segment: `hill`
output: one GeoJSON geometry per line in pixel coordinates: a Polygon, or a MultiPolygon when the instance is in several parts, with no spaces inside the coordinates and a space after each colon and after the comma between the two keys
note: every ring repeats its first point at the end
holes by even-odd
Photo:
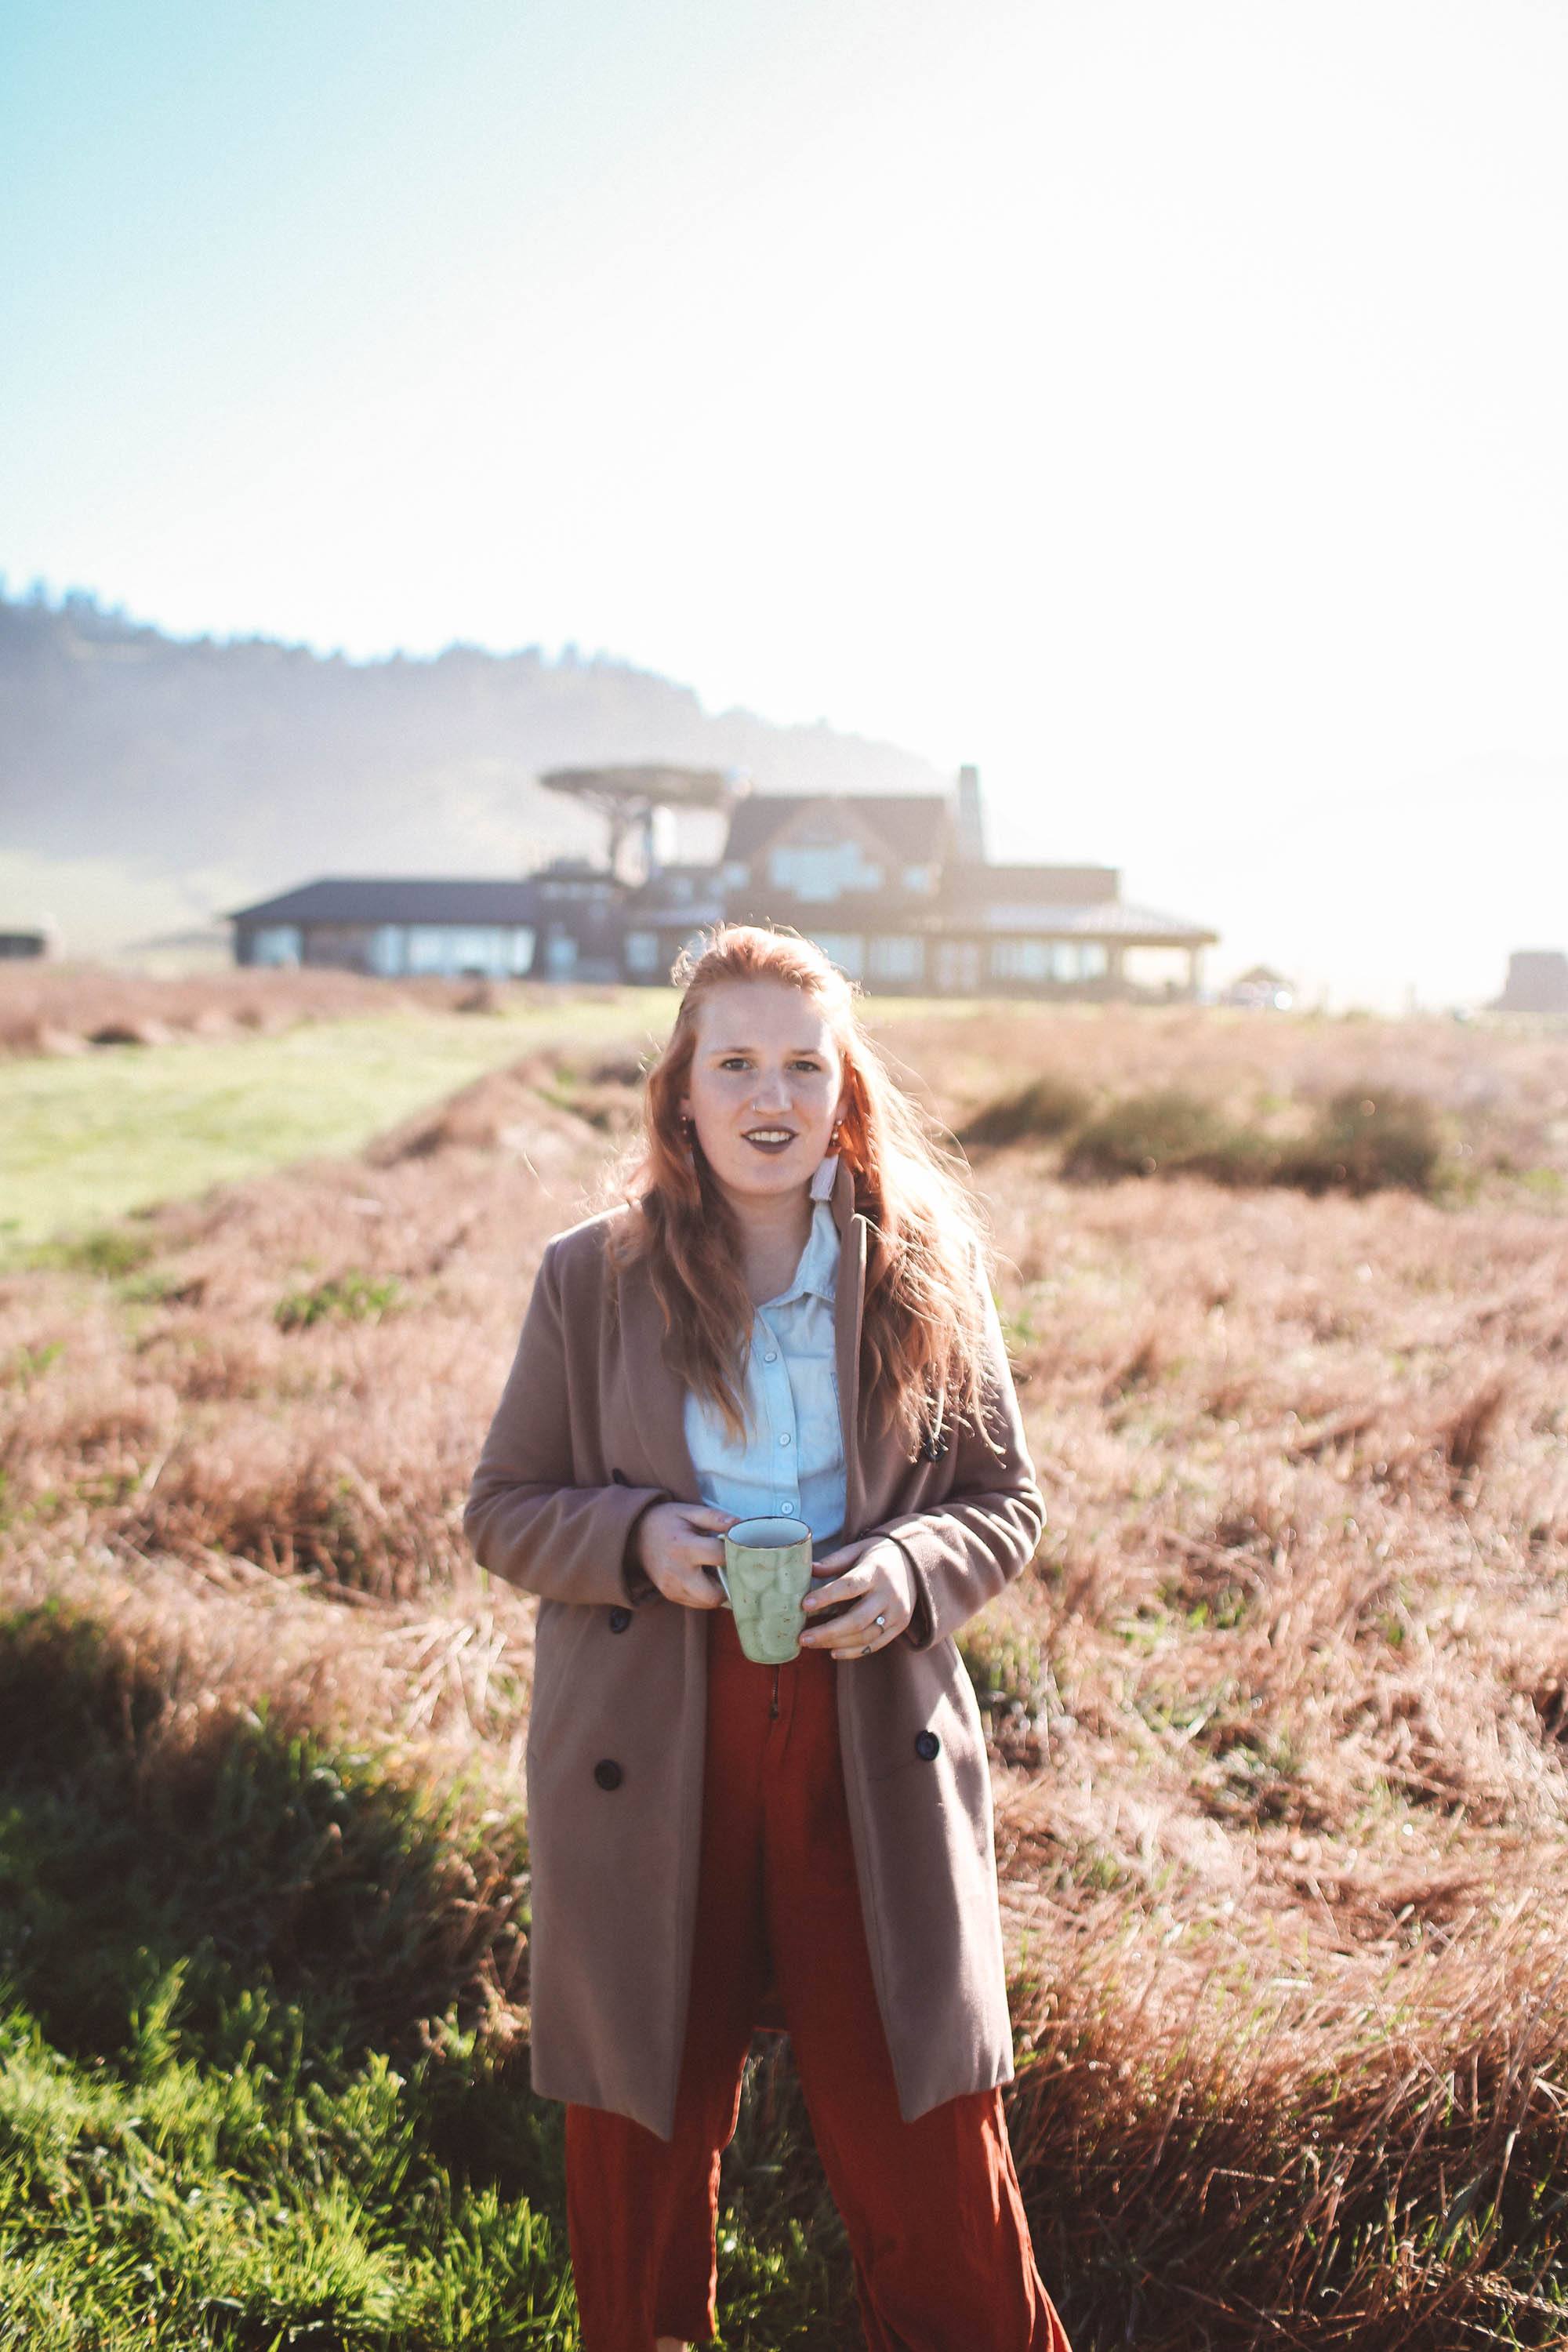
{"type": "MultiPolygon", "coordinates": [[[[910,792],[942,788],[949,780],[913,754],[816,726],[776,727],[744,711],[707,712],[692,689],[616,660],[451,646],[437,657],[353,662],[268,639],[176,639],[74,592],[60,602],[0,600],[0,925],[57,917],[72,953],[100,952],[327,871],[518,874],[554,854],[597,846],[599,829],[533,779],[552,765],[650,759],[748,770],[761,788],[910,792]]],[[[710,829],[689,842],[693,855],[716,846],[710,829]]]]}

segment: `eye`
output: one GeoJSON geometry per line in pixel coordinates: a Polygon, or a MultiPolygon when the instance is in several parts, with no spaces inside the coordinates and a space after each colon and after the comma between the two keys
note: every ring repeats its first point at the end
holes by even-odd
{"type": "Polygon", "coordinates": [[[724,1057],[718,1066],[721,1069],[742,1068],[747,1066],[746,1057],[740,1055],[724,1057]]]}

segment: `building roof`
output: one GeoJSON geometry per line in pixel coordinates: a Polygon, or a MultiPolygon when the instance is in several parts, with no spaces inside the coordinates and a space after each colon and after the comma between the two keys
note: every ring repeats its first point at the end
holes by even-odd
{"type": "Polygon", "coordinates": [[[328,923],[352,925],[387,923],[532,924],[542,904],[536,879],[426,877],[324,877],[270,898],[229,912],[228,920],[256,923],[328,923]]]}
{"type": "Polygon", "coordinates": [[[728,893],[725,908],[729,920],[763,925],[785,923],[810,937],[821,933],[958,939],[1010,936],[1091,940],[1125,945],[1194,947],[1216,943],[1219,935],[1209,928],[1163,912],[1113,899],[1090,905],[980,901],[960,908],[885,893],[843,895],[832,901],[805,901],[774,893],[744,901],[728,893]]]}
{"type": "Polygon", "coordinates": [[[942,897],[946,904],[964,907],[999,903],[1026,906],[1102,905],[1120,899],[1120,870],[1111,867],[964,862],[952,863],[943,876],[942,897]]]}
{"type": "Polygon", "coordinates": [[[1127,944],[1194,946],[1216,943],[1219,935],[1209,928],[1177,917],[1116,899],[1089,905],[1012,902],[999,896],[995,900],[961,912],[947,912],[940,928],[952,936],[981,930],[990,933],[1024,933],[1036,936],[1079,937],[1127,944]]]}
{"type": "Polygon", "coordinates": [[[906,864],[939,858],[948,847],[952,822],[952,805],[944,794],[776,794],[753,793],[738,803],[731,814],[724,852],[724,860],[751,860],[783,826],[808,808],[844,809],[885,839],[891,852],[906,864]]]}

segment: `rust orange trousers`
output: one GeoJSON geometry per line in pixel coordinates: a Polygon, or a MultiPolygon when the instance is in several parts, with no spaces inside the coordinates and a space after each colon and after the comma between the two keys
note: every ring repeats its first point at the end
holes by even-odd
{"type": "Polygon", "coordinates": [[[711,1630],[702,1846],[690,2000],[673,2137],[668,2142],[629,2118],[569,2103],[566,2115],[567,2221],[584,2352],[652,2352],[659,2336],[701,2344],[717,2332],[715,2232],[721,2153],[737,2126],[743,2065],[754,2023],[779,2017],[788,2031],[818,2150],[851,2246],[861,2318],[870,2352],[1070,2352],[1066,2334],[1037,2272],[998,2089],[954,2098],[908,2125],[901,2119],[865,1938],[839,1753],[835,1677],[841,1669],[819,1651],[776,1669],[746,1660],[728,1612],[715,1612],[711,1630]]]}

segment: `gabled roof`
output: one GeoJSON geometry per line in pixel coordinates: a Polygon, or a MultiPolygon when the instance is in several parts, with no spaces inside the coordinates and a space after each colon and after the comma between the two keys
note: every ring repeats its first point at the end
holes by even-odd
{"type": "Polygon", "coordinates": [[[534,922],[542,901],[535,879],[473,879],[436,877],[326,877],[229,913],[228,920],[277,923],[341,923],[526,924],[534,922]]]}
{"type": "Polygon", "coordinates": [[[949,846],[952,818],[950,802],[944,794],[784,794],[752,793],[740,801],[732,812],[723,856],[726,861],[751,861],[782,827],[808,809],[844,810],[884,840],[891,852],[907,864],[939,858],[949,846]]]}

